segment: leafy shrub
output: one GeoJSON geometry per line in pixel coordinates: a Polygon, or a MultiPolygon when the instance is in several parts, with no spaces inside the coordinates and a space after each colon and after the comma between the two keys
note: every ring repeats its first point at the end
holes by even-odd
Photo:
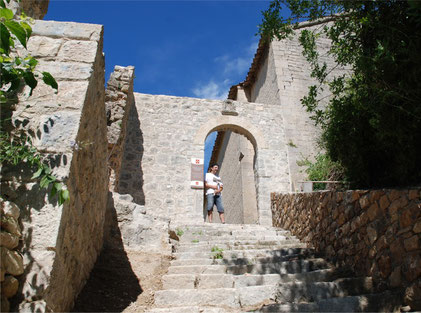
{"type": "Polygon", "coordinates": [[[264,39],[278,38],[284,39],[301,27],[298,23],[305,19],[317,22],[318,26],[301,30],[299,39],[305,57],[311,69],[311,77],[315,78],[318,83],[309,87],[309,92],[301,101],[316,123],[323,130],[321,139],[324,149],[332,161],[337,162],[344,168],[344,173],[353,188],[371,188],[416,185],[421,183],[421,61],[419,53],[421,46],[421,2],[409,0],[405,1],[392,0],[388,1],[350,1],[328,0],[324,1],[292,0],[274,0],[263,14],[264,20],[259,29],[264,39]],[[322,61],[317,48],[317,38],[323,35],[331,40],[329,55],[333,57],[337,65],[351,69],[351,73],[332,76],[333,67],[322,61]],[[330,95],[327,105],[321,105],[321,92],[329,90],[330,95]],[[288,15],[279,13],[285,9],[289,10],[288,15]]]}
{"type": "MultiPolygon", "coordinates": [[[[300,166],[307,166],[305,171],[310,181],[338,181],[343,180],[343,170],[338,162],[333,162],[327,154],[319,153],[315,158],[315,162],[313,163],[307,159],[302,160],[296,163],[300,166]]],[[[324,183],[313,183],[313,190],[326,190],[326,184],[324,183]]]]}

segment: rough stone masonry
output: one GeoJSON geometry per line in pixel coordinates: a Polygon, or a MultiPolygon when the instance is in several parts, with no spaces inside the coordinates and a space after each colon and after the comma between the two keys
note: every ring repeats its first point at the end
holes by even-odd
{"type": "Polygon", "coordinates": [[[2,195],[15,203],[20,209],[20,222],[22,226],[22,245],[20,251],[23,256],[24,273],[19,277],[20,283],[18,294],[19,310],[26,311],[48,310],[59,311],[67,311],[72,308],[74,299],[86,281],[102,246],[103,227],[108,188],[107,161],[106,120],[104,98],[104,58],[102,52],[103,26],[97,25],[41,21],[36,21],[33,26],[33,33],[28,43],[28,52],[40,61],[37,70],[50,72],[58,82],[59,87],[58,94],[41,82],[32,95],[28,97],[29,90],[23,90],[13,114],[13,122],[17,129],[21,128],[32,134],[34,146],[45,155],[59,181],[65,182],[70,193],[70,201],[61,206],[42,189],[37,182],[31,180],[32,172],[24,168],[14,169],[3,167],[1,173],[2,195]]]}

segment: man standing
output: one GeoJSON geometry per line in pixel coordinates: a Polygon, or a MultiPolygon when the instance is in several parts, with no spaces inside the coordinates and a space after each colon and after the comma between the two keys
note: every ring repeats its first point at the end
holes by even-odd
{"type": "Polygon", "coordinates": [[[221,179],[215,174],[218,172],[219,168],[218,164],[212,164],[209,169],[208,173],[206,173],[205,182],[206,193],[207,205],[207,210],[208,220],[211,224],[212,221],[213,207],[215,204],[220,217],[221,222],[225,225],[224,210],[222,203],[221,193],[223,189],[223,185],[221,179]]]}

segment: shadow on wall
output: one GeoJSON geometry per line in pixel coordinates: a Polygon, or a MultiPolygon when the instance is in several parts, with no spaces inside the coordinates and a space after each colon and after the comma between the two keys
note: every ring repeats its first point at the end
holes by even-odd
{"type": "Polygon", "coordinates": [[[143,135],[141,128],[138,112],[134,102],[131,106],[128,119],[126,141],[124,147],[124,151],[119,181],[119,185],[117,187],[117,192],[121,194],[130,194],[133,198],[134,202],[140,205],[145,205],[145,196],[143,190],[143,185],[144,181],[143,178],[142,161],[144,150],[143,141],[143,135]]]}
{"type": "Polygon", "coordinates": [[[96,262],[88,280],[75,302],[74,309],[70,312],[121,312],[133,302],[135,302],[137,298],[143,291],[139,283],[138,279],[133,271],[127,255],[124,249],[120,231],[118,225],[116,212],[114,208],[113,198],[109,194],[105,229],[104,240],[104,247],[96,262]]]}

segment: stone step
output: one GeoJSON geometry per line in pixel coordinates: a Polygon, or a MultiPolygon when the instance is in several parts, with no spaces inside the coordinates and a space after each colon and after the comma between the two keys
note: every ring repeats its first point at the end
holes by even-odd
{"type": "Polygon", "coordinates": [[[311,283],[297,282],[283,283],[279,284],[277,291],[276,300],[281,303],[304,302],[317,302],[323,299],[341,297],[352,296],[370,293],[373,291],[372,279],[364,277],[362,278],[344,278],[331,282],[315,282],[311,283]]]}
{"type": "Polygon", "coordinates": [[[251,274],[280,274],[295,273],[308,272],[320,269],[326,269],[329,265],[323,258],[317,258],[315,259],[309,259],[286,261],[274,263],[259,263],[248,265],[225,265],[221,264],[211,265],[192,265],[170,266],[168,270],[168,274],[222,274],[227,273],[236,275],[240,275],[248,273],[251,274]]]}
{"type": "Polygon", "coordinates": [[[301,282],[308,283],[328,281],[336,279],[341,275],[336,274],[334,269],[325,269],[308,272],[292,274],[248,274],[243,275],[223,274],[170,274],[164,275],[162,279],[163,285],[163,289],[200,289],[223,288],[241,288],[250,286],[269,285],[276,285],[282,283],[301,282]]]}
{"type": "Polygon", "coordinates": [[[288,232],[284,228],[269,226],[265,226],[257,224],[236,224],[206,223],[201,223],[197,224],[171,224],[170,229],[181,229],[189,231],[193,231],[198,232],[206,230],[227,230],[231,231],[234,230],[253,231],[257,230],[262,231],[281,231],[288,232]]]}
{"type": "Polygon", "coordinates": [[[307,259],[286,261],[271,263],[258,263],[250,265],[231,265],[226,267],[226,272],[236,275],[240,275],[248,273],[251,274],[282,274],[295,273],[310,272],[316,270],[329,268],[329,264],[325,260],[321,258],[316,258],[314,259],[307,259]]]}
{"type": "Polygon", "coordinates": [[[176,235],[177,234],[179,238],[185,236],[209,236],[213,237],[224,236],[237,236],[247,238],[270,237],[274,237],[279,235],[284,236],[291,236],[291,232],[284,230],[264,229],[258,228],[254,229],[228,228],[207,228],[199,229],[201,228],[194,229],[187,227],[178,227],[170,230],[174,231],[176,235]]]}
{"type": "Polygon", "coordinates": [[[269,299],[274,300],[276,292],[276,286],[267,285],[265,286],[255,286],[245,287],[240,289],[228,288],[202,289],[192,289],[162,290],[155,292],[155,305],[158,307],[165,307],[196,306],[216,306],[228,308],[237,308],[262,304],[269,299]]]}
{"type": "MultiPolygon", "coordinates": [[[[271,257],[275,258],[284,256],[290,254],[298,254],[306,249],[308,245],[300,243],[301,244],[297,244],[285,245],[280,249],[275,250],[267,249],[240,250],[231,250],[223,251],[223,258],[225,259],[250,258],[271,257]]],[[[211,251],[207,252],[197,252],[177,252],[172,255],[177,259],[184,259],[207,258],[213,258],[214,254],[211,251]]]]}
{"type": "Polygon", "coordinates": [[[299,245],[301,241],[297,240],[289,240],[287,241],[280,241],[274,244],[265,244],[261,243],[253,244],[241,244],[235,243],[229,244],[231,243],[211,244],[202,244],[198,243],[196,244],[180,245],[176,247],[176,252],[197,252],[201,251],[205,252],[210,251],[214,248],[226,250],[245,250],[268,249],[280,249],[286,246],[295,245],[299,245]]]}
{"type": "Polygon", "coordinates": [[[204,244],[216,244],[230,243],[235,244],[233,243],[244,244],[255,244],[259,243],[264,244],[275,244],[280,241],[291,240],[297,240],[297,238],[293,236],[273,236],[261,238],[251,238],[227,236],[226,238],[221,237],[199,236],[183,236],[179,241],[179,245],[204,244]]]}
{"type": "Polygon", "coordinates": [[[271,304],[263,306],[262,308],[254,312],[264,313],[265,312],[307,312],[311,311],[316,312],[400,312],[400,307],[402,303],[402,298],[399,294],[395,294],[391,292],[386,292],[382,293],[370,294],[355,296],[351,296],[339,298],[331,298],[325,299],[312,303],[313,309],[307,311],[305,306],[301,308],[299,303],[297,307],[293,306],[287,311],[285,304],[271,304]]]}
{"type": "Polygon", "coordinates": [[[226,310],[222,308],[215,307],[195,306],[182,306],[182,307],[160,308],[156,308],[145,311],[145,313],[233,313],[236,311],[230,310],[226,310]]]}
{"type": "Polygon", "coordinates": [[[242,258],[220,259],[205,258],[181,259],[176,259],[171,261],[171,266],[190,265],[213,265],[217,264],[234,265],[250,265],[258,263],[270,263],[309,258],[318,258],[322,255],[309,251],[303,253],[271,257],[256,257],[242,258]]]}

